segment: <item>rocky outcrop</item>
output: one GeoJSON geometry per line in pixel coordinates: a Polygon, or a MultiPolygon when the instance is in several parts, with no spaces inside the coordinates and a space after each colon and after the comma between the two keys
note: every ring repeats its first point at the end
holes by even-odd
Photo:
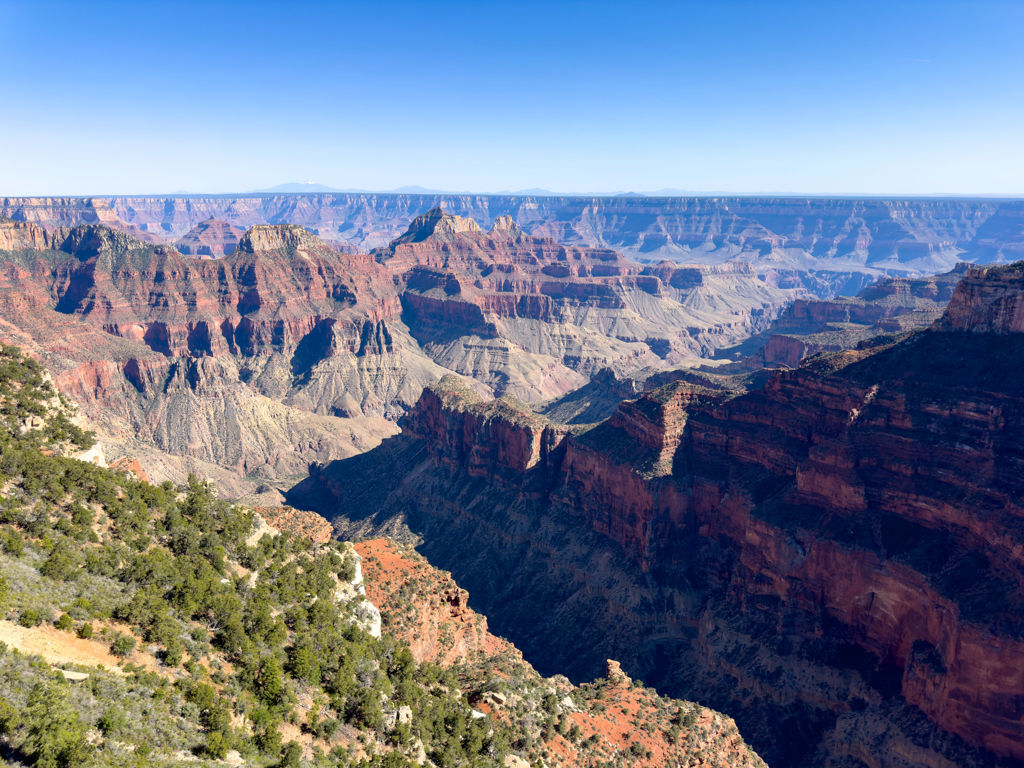
{"type": "MultiPolygon", "coordinates": [[[[402,311],[389,277],[371,259],[338,255],[299,227],[276,234],[257,231],[231,256],[219,261],[197,261],[169,248],[149,246],[122,232],[91,226],[51,233],[48,240],[32,235],[50,248],[8,251],[0,280],[3,338],[25,347],[44,360],[60,385],[113,441],[144,440],[170,453],[220,465],[242,476],[259,470],[270,475],[296,473],[318,456],[353,454],[393,431],[378,391],[402,392],[378,372],[388,367],[386,349],[373,353],[360,342],[371,327],[381,335],[402,311]],[[308,390],[310,368],[340,354],[348,365],[334,367],[308,390]],[[360,365],[372,366],[379,389],[361,382],[360,365]],[[350,422],[341,423],[333,414],[343,409],[350,422]]],[[[163,480],[162,469],[146,465],[147,474],[163,480]]],[[[148,462],[137,445],[124,449],[148,462]]],[[[391,367],[403,369],[392,355],[391,367]]]]}
{"type": "MultiPolygon", "coordinates": [[[[446,572],[435,569],[411,547],[381,538],[361,542],[354,547],[362,557],[367,576],[367,594],[380,608],[387,633],[407,643],[416,662],[431,662],[457,671],[460,690],[474,709],[474,718],[492,717],[496,721],[516,725],[529,737],[518,742],[519,746],[541,738],[550,755],[557,755],[559,766],[587,766],[602,758],[628,757],[631,764],[645,768],[671,765],[736,766],[763,768],[764,762],[743,742],[732,720],[692,702],[672,701],[633,683],[615,661],[609,661],[606,679],[574,687],[564,676],[541,677],[510,642],[489,632],[487,618],[469,608],[469,595],[446,572]]],[[[505,757],[504,765],[510,768],[528,768],[530,762],[514,754],[505,757]]],[[[406,706],[392,713],[396,722],[415,717],[406,706]]]]}
{"type": "MultiPolygon", "coordinates": [[[[407,236],[374,254],[339,253],[302,225],[257,225],[241,236],[230,255],[201,260],[168,246],[147,244],[123,231],[97,225],[47,230],[33,223],[1,222],[0,331],[5,340],[27,347],[55,371],[61,385],[125,453],[148,462],[140,441],[179,457],[214,464],[237,476],[272,478],[303,473],[308,464],[354,454],[397,430],[393,423],[415,403],[423,388],[450,374],[474,381],[479,391],[534,401],[564,395],[607,366],[620,374],[709,352],[766,326],[796,292],[766,286],[748,266],[648,269],[610,250],[562,246],[552,240],[527,236],[506,217],[485,233],[474,222],[435,209],[416,219],[407,236]]],[[[162,469],[146,464],[146,473],[160,481],[162,469]]],[[[221,225],[206,220],[207,232],[221,225]]]]}
{"type": "Polygon", "coordinates": [[[59,243],[63,241],[62,233],[58,232],[54,235],[42,227],[29,222],[20,222],[0,217],[0,250],[14,252],[26,250],[47,250],[55,247],[59,243]]]}
{"type": "Polygon", "coordinates": [[[355,544],[355,551],[361,556],[367,583],[367,597],[380,608],[387,621],[388,632],[407,642],[418,664],[428,661],[448,667],[462,661],[476,661],[484,657],[499,655],[508,656],[522,663],[522,654],[509,642],[488,632],[487,618],[473,611],[468,604],[468,593],[457,585],[448,573],[433,568],[413,549],[388,539],[372,539],[355,544]]]}
{"type": "Polygon", "coordinates": [[[331,524],[321,516],[309,511],[298,510],[286,506],[273,508],[263,507],[253,507],[252,510],[262,518],[269,525],[281,532],[286,532],[296,538],[306,538],[316,544],[324,544],[331,540],[333,531],[331,524]]]}
{"type": "Polygon", "coordinates": [[[421,242],[431,237],[445,238],[449,236],[461,233],[476,233],[482,231],[476,221],[470,218],[447,214],[440,208],[434,208],[429,211],[416,217],[409,226],[405,234],[395,240],[393,245],[421,242]]]}
{"type": "Polygon", "coordinates": [[[865,288],[856,297],[825,300],[798,299],[783,312],[762,336],[766,341],[754,354],[745,356],[740,362],[740,369],[753,369],[785,367],[796,368],[802,359],[824,351],[831,352],[854,348],[859,343],[885,333],[905,331],[928,326],[941,317],[957,286],[968,273],[970,266],[962,262],[950,272],[935,276],[915,279],[901,278],[888,278],[865,288]]]}
{"type": "Polygon", "coordinates": [[[478,379],[471,371],[485,348],[490,366],[498,362],[499,348],[509,356],[502,368],[480,379],[501,392],[508,392],[525,401],[560,395],[585,382],[574,374],[588,376],[607,366],[622,374],[647,366],[656,367],[710,352],[766,327],[788,298],[802,291],[775,289],[762,282],[748,264],[683,268],[667,263],[645,268],[608,249],[565,247],[550,239],[525,236],[505,217],[486,233],[467,226],[462,220],[435,209],[415,221],[408,234],[374,256],[404,281],[403,306],[415,335],[435,362],[478,379]],[[538,376],[557,387],[538,387],[538,376]],[[500,338],[515,346],[489,343],[500,338]],[[574,327],[571,335],[561,331],[567,326],[574,327]],[[480,337],[467,344],[465,335],[480,337]]]}
{"type": "Polygon", "coordinates": [[[605,677],[610,682],[616,684],[630,685],[632,681],[621,669],[621,664],[617,661],[607,659],[605,677]]]}
{"type": "Polygon", "coordinates": [[[141,463],[137,458],[121,457],[109,463],[109,468],[119,471],[128,473],[135,477],[137,480],[149,483],[150,479],[143,469],[141,463]]]}
{"type": "Polygon", "coordinates": [[[245,230],[233,226],[227,222],[212,218],[200,223],[182,237],[174,241],[175,248],[182,254],[203,258],[220,258],[233,252],[241,239],[245,234],[245,230]]]}
{"type": "Polygon", "coordinates": [[[821,354],[748,395],[688,391],[681,381],[625,402],[609,421],[548,443],[547,493],[529,478],[542,426],[499,405],[463,402],[430,391],[410,414],[408,433],[355,460],[324,466],[290,496],[333,512],[335,529],[366,532],[402,519],[433,563],[449,568],[491,618],[542,669],[561,668],[584,680],[601,672],[607,658],[617,658],[628,673],[677,696],[699,691],[703,700],[734,715],[741,729],[769,762],[806,766],[835,764],[980,765],[1024,759],[1024,723],[1015,702],[1024,686],[1024,581],[1021,568],[1024,473],[1024,381],[1019,364],[1024,344],[1015,322],[1024,291],[1024,271],[1014,266],[970,272],[935,329],[872,339],[854,350],[821,354]],[[372,472],[375,458],[400,477],[387,492],[371,489],[354,474],[372,472]]]}
{"type": "Polygon", "coordinates": [[[549,488],[561,459],[559,448],[569,428],[548,423],[544,418],[529,412],[511,400],[496,400],[485,402],[480,396],[461,385],[456,377],[445,377],[437,385],[426,390],[415,408],[403,420],[403,429],[409,434],[429,438],[436,460],[465,471],[471,476],[510,480],[526,490],[543,491],[549,488]]]}
{"type": "Polygon", "coordinates": [[[935,326],[938,331],[968,331],[974,333],[1024,333],[1024,297],[1020,290],[1020,283],[1024,274],[1024,260],[1005,268],[981,268],[969,270],[951,298],[947,311],[935,326]]]}
{"type": "Polygon", "coordinates": [[[100,222],[148,237],[179,238],[205,220],[216,218],[241,228],[287,221],[304,226],[318,236],[369,251],[404,235],[411,220],[435,208],[489,226],[504,216],[529,235],[552,238],[566,244],[612,248],[638,260],[714,264],[730,261],[750,261],[765,280],[778,287],[806,287],[818,296],[853,295],[878,276],[943,272],[963,260],[981,263],[1008,262],[1024,257],[1024,205],[1020,201],[755,198],[605,198],[456,195],[351,194],[283,195],[244,197],[131,198],[0,198],[0,215],[53,227],[100,222]]]}

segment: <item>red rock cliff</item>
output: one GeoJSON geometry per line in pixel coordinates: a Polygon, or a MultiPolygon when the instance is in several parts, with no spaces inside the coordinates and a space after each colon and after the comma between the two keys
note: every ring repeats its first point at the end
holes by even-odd
{"type": "Polygon", "coordinates": [[[944,317],[936,323],[936,329],[946,331],[969,331],[975,333],[1014,333],[1024,332],[1024,298],[1019,288],[1024,267],[1024,262],[1018,262],[1010,267],[992,267],[971,269],[957,287],[944,317]]]}
{"type": "MultiPolygon", "coordinates": [[[[549,452],[556,481],[536,508],[539,521],[563,509],[615,541],[658,588],[660,604],[633,604],[627,594],[590,587],[584,566],[566,582],[567,594],[599,601],[615,620],[593,619],[610,639],[633,624],[671,634],[693,621],[699,634],[688,652],[702,668],[714,668],[747,694],[827,712],[861,731],[834,730],[823,747],[849,755],[900,754],[913,765],[937,765],[953,760],[1024,759],[1024,504],[1024,341],[1018,313],[1024,299],[1024,271],[1013,266],[969,272],[935,330],[866,342],[858,350],[820,355],[794,371],[779,372],[764,389],[728,400],[672,386],[622,404],[617,415],[592,430],[562,438],[563,454],[549,452]],[[922,712],[936,735],[911,745],[904,722],[922,712]],[[989,755],[961,759],[949,733],[989,755]],[[892,733],[871,747],[871,729],[892,733]],[[900,722],[879,725],[895,708],[900,722]]],[[[539,462],[544,427],[502,405],[429,390],[410,418],[409,433],[425,438],[438,460],[513,488],[539,462]]],[[[481,519],[446,479],[445,502],[435,514],[454,508],[468,519],[445,518],[432,546],[443,551],[444,526],[499,533],[502,522],[481,519]]],[[[546,539],[560,573],[579,561],[578,551],[546,539]]],[[[518,562],[541,556],[529,545],[502,576],[521,588],[527,576],[518,562]]],[[[558,640],[585,655],[594,639],[578,642],[570,624],[558,640]]],[[[420,498],[420,524],[430,529],[430,499],[420,498]]],[[[553,572],[537,588],[546,596],[559,576],[553,572]]],[[[574,617],[569,602],[558,609],[574,617]]]]}

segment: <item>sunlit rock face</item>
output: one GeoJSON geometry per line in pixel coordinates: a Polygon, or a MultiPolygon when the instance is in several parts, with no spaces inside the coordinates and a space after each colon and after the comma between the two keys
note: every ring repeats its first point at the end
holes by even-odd
{"type": "Polygon", "coordinates": [[[403,424],[404,433],[363,456],[324,465],[291,493],[295,502],[318,507],[344,533],[409,530],[431,561],[452,571],[491,619],[540,669],[560,668],[583,680],[599,674],[607,658],[619,659],[627,673],[676,695],[697,695],[735,717],[741,730],[771,765],[912,764],[995,765],[999,759],[1024,760],[1022,715],[1015,703],[1024,687],[1024,380],[1020,309],[1024,296],[1024,269],[1017,265],[966,271],[942,318],[931,329],[874,337],[854,350],[817,355],[794,370],[777,372],[764,388],[739,396],[676,382],[624,401],[610,419],[590,427],[556,424],[511,401],[488,402],[446,381],[426,391],[403,424]],[[400,478],[384,493],[362,480],[379,462],[400,478]]]}
{"type": "Polygon", "coordinates": [[[671,198],[370,194],[277,195],[226,197],[0,198],[0,215],[53,228],[83,223],[104,223],[153,242],[173,242],[212,217],[244,230],[256,225],[287,222],[302,225],[325,240],[364,252],[385,246],[404,234],[415,217],[437,208],[487,229],[503,220],[530,235],[551,238],[567,245],[612,248],[637,261],[718,264],[734,261],[749,262],[772,286],[804,287],[817,297],[851,296],[881,276],[935,274],[951,270],[957,262],[1007,263],[1024,257],[1024,205],[1019,201],[969,200],[914,200],[798,198],[671,198]]]}
{"type": "MultiPolygon", "coordinates": [[[[44,357],[63,387],[110,437],[109,444],[133,442],[130,452],[154,479],[170,477],[143,456],[145,446],[200,464],[173,463],[179,475],[195,469],[244,495],[261,480],[303,475],[309,463],[347,456],[367,449],[398,430],[394,423],[415,404],[423,388],[452,373],[485,395],[506,394],[527,402],[556,397],[580,386],[602,367],[622,372],[669,365],[733,342],[767,325],[800,290],[769,286],[743,264],[720,267],[649,267],[631,262],[612,250],[568,246],[526,235],[506,216],[486,233],[473,221],[435,210],[414,219],[406,235],[373,254],[343,253],[300,225],[253,225],[227,253],[233,231],[225,222],[206,220],[178,243],[188,254],[171,245],[145,242],[127,232],[96,223],[51,229],[27,222],[0,220],[0,287],[4,338],[44,357]]],[[[67,204],[64,212],[80,216],[89,209],[67,204]]]]}

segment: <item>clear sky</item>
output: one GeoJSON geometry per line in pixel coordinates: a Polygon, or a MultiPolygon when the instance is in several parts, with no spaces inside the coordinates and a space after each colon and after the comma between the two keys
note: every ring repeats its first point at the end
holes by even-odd
{"type": "Polygon", "coordinates": [[[538,187],[561,192],[651,191],[667,187],[700,191],[878,194],[1024,194],[1024,1],[888,2],[706,0],[702,2],[590,2],[561,0],[481,2],[289,2],[0,0],[0,195],[56,195],[239,192],[295,181],[315,181],[332,187],[383,190],[406,185],[484,192],[538,187]]]}

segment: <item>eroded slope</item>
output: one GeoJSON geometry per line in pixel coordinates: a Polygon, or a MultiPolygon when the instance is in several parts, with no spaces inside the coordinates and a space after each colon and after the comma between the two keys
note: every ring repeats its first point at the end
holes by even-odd
{"type": "Polygon", "coordinates": [[[362,457],[321,467],[292,497],[334,515],[337,531],[408,528],[432,562],[452,570],[502,631],[545,671],[556,666],[581,680],[593,675],[606,658],[620,658],[627,670],[675,696],[696,693],[732,715],[768,762],[793,765],[989,765],[1021,761],[1022,720],[1014,702],[1024,686],[1024,592],[1020,565],[1024,463],[1024,382],[1020,374],[1024,270],[1017,266],[968,270],[941,320],[929,331],[876,337],[852,351],[820,354],[749,394],[705,391],[680,381],[623,403],[611,419],[580,434],[505,404],[480,402],[451,383],[426,393],[403,424],[404,433],[362,457]],[[400,467],[401,481],[386,489],[361,480],[376,466],[400,467]]]}

